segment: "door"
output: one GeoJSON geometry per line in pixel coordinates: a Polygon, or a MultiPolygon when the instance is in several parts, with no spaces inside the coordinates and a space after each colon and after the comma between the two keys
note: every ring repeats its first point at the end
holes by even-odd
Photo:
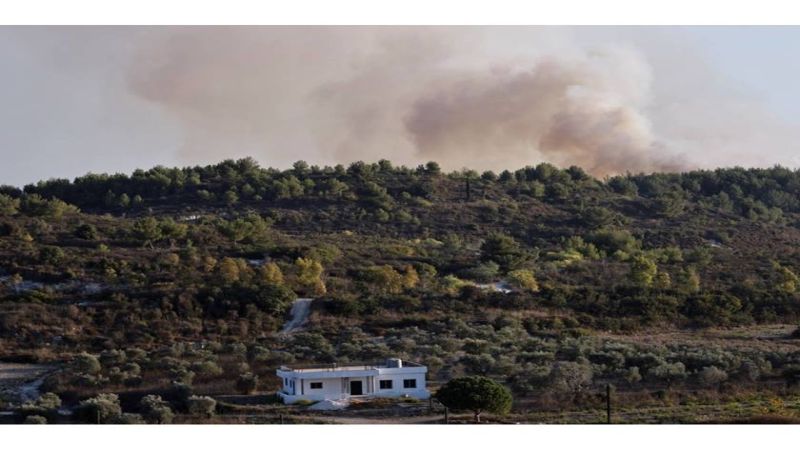
{"type": "Polygon", "coordinates": [[[363,395],[362,385],[362,381],[360,380],[352,380],[354,381],[350,381],[350,395],[356,396],[357,395],[363,395]]]}

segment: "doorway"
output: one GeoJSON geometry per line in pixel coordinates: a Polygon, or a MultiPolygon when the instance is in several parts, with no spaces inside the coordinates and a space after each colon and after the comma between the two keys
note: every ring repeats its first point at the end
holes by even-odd
{"type": "Polygon", "coordinates": [[[354,381],[350,381],[350,395],[356,396],[357,395],[363,395],[362,382],[361,380],[352,380],[354,381]]]}

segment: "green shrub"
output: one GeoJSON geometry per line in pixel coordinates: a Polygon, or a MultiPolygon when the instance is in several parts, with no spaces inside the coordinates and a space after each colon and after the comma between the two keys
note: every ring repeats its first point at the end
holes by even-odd
{"type": "Polygon", "coordinates": [[[23,423],[26,424],[47,424],[47,420],[45,417],[37,415],[32,415],[26,417],[23,423]]]}
{"type": "Polygon", "coordinates": [[[258,376],[250,372],[247,372],[240,375],[237,380],[236,385],[237,390],[242,394],[251,394],[256,391],[258,383],[258,376]]]}
{"type": "Polygon", "coordinates": [[[213,398],[206,396],[190,396],[187,401],[187,408],[190,414],[197,416],[201,416],[209,418],[213,416],[215,412],[217,402],[213,398]]]}
{"type": "Polygon", "coordinates": [[[140,410],[145,421],[150,424],[168,424],[172,422],[174,415],[169,404],[157,395],[147,395],[140,400],[140,410]]]}
{"type": "Polygon", "coordinates": [[[118,396],[111,393],[104,393],[81,402],[76,410],[76,417],[83,423],[87,423],[102,424],[111,423],[119,417],[122,413],[118,396]]]}

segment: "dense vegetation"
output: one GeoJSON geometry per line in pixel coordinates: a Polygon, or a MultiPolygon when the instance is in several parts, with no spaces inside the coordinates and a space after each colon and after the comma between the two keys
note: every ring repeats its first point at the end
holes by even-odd
{"type": "Polygon", "coordinates": [[[465,171],[443,173],[435,162],[415,168],[396,167],[387,161],[321,168],[298,161],[290,170],[262,169],[250,158],[203,167],[139,170],[130,175],[88,175],[72,180],[49,180],[22,188],[0,186],[0,357],[73,362],[49,382],[51,390],[76,403],[103,392],[121,394],[87,404],[97,421],[98,408],[128,402],[147,422],[170,421],[161,397],[138,403],[145,393],[172,399],[172,407],[188,411],[191,385],[200,393],[269,390],[275,365],[295,361],[333,362],[399,356],[426,362],[434,382],[465,374],[487,376],[508,385],[517,397],[580,403],[595,387],[610,382],[630,390],[662,391],[682,386],[721,392],[728,387],[794,386],[800,371],[800,353],[789,335],[781,345],[725,347],[708,342],[652,342],[634,339],[638,334],[677,330],[796,323],[799,317],[800,172],[778,167],[767,169],[724,169],[676,174],[628,175],[598,181],[574,166],[565,170],[546,164],[501,173],[465,171]],[[311,322],[304,333],[277,334],[294,297],[315,297],[311,322]],[[134,402],[125,392],[141,393],[134,402]]]}

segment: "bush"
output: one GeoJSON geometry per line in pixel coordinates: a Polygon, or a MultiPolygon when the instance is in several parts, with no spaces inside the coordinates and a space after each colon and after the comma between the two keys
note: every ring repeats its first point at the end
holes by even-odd
{"type": "Polygon", "coordinates": [[[717,386],[721,383],[728,379],[728,375],[725,371],[718,368],[714,366],[704,367],[699,373],[698,376],[699,381],[704,385],[709,386],[717,386]]]}
{"type": "Polygon", "coordinates": [[[57,411],[61,406],[62,402],[58,395],[51,393],[45,393],[36,400],[32,402],[27,402],[20,406],[18,413],[24,416],[39,416],[48,417],[52,419],[57,415],[57,411]]]}
{"type": "Polygon", "coordinates": [[[207,360],[203,361],[196,362],[191,365],[192,371],[197,373],[203,376],[215,376],[222,375],[223,370],[216,362],[207,360]]]}
{"type": "Polygon", "coordinates": [[[142,415],[145,421],[150,424],[168,424],[172,422],[174,415],[168,403],[159,396],[157,395],[147,395],[141,399],[140,404],[142,415]]]}
{"type": "Polygon", "coordinates": [[[518,288],[531,292],[539,292],[539,286],[534,274],[530,270],[518,269],[508,273],[508,277],[509,283],[518,288]]]}
{"type": "Polygon", "coordinates": [[[47,424],[47,420],[45,417],[37,415],[32,415],[26,417],[23,423],[26,424],[47,424]]]}
{"type": "Polygon", "coordinates": [[[587,386],[591,384],[593,377],[592,365],[585,360],[581,362],[565,361],[559,361],[554,364],[549,377],[549,384],[558,391],[576,394],[580,392],[587,386]]]}
{"type": "Polygon", "coordinates": [[[103,393],[81,402],[76,410],[76,417],[83,423],[89,423],[102,424],[111,423],[118,418],[122,412],[117,394],[107,394],[103,393]]]}
{"type": "Polygon", "coordinates": [[[206,396],[192,396],[187,400],[189,413],[196,416],[203,416],[209,418],[213,416],[215,412],[217,402],[213,398],[206,396]]]}
{"type": "Polygon", "coordinates": [[[649,375],[655,378],[666,382],[669,387],[676,381],[682,380],[687,376],[684,363],[679,362],[674,363],[664,363],[650,370],[649,375]]]}
{"type": "Polygon", "coordinates": [[[236,385],[237,390],[242,394],[252,394],[256,390],[258,382],[258,376],[250,372],[247,372],[240,375],[237,380],[236,385]]]}
{"type": "Polygon", "coordinates": [[[101,364],[97,357],[84,352],[73,358],[72,363],[73,370],[81,374],[95,374],[100,372],[102,368],[101,364]]]}

